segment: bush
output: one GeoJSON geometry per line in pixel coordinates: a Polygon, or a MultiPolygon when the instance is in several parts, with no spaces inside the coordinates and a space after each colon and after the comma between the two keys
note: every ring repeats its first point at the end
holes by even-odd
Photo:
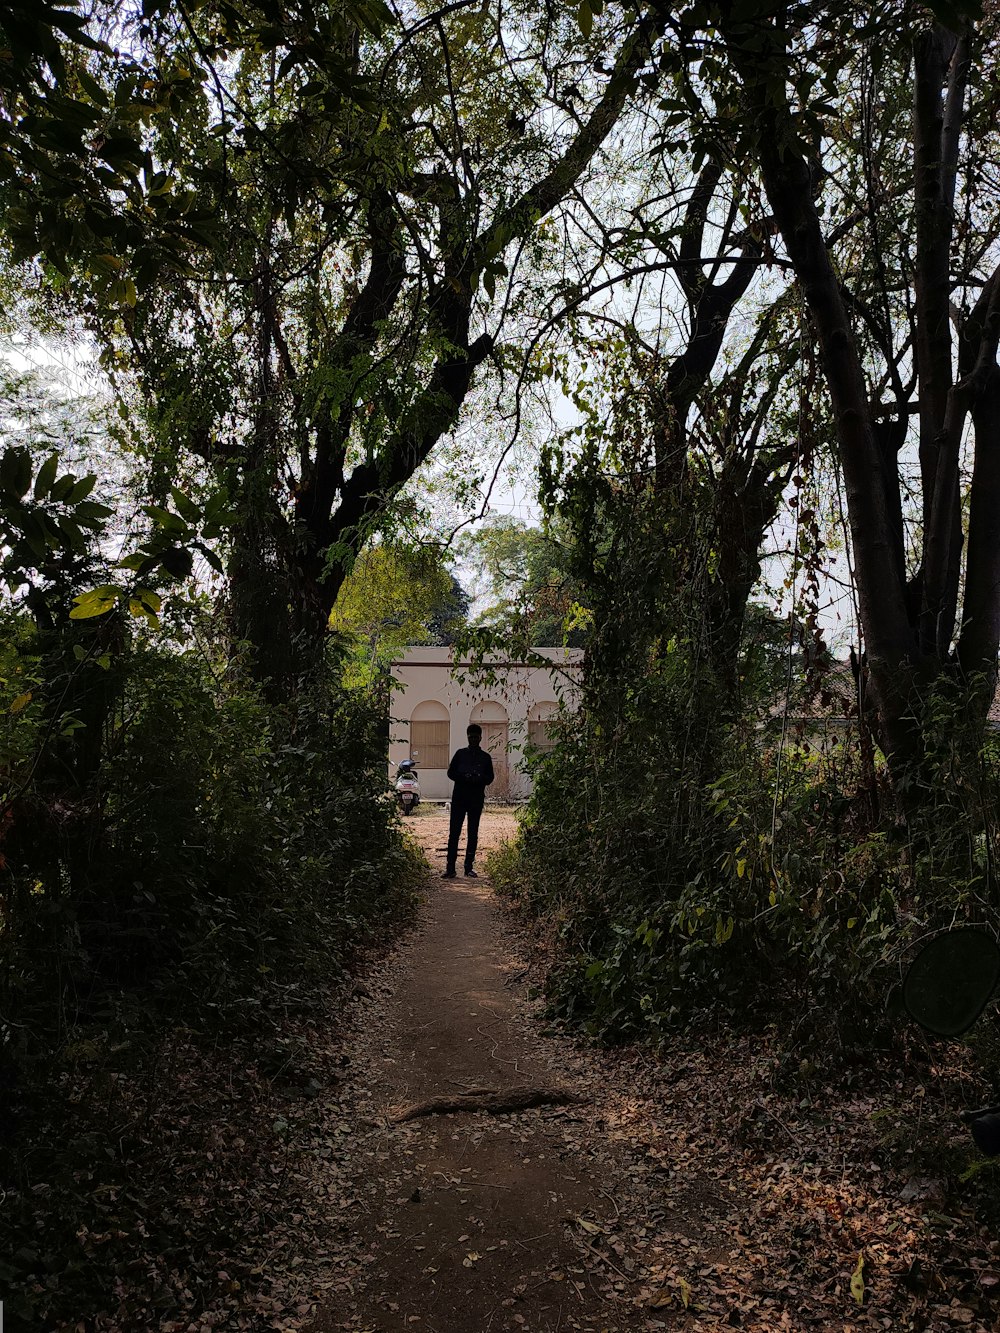
{"type": "Polygon", "coordinates": [[[131,1216],[133,1155],[149,1155],[143,1125],[129,1123],[124,1103],[157,1115],[160,1055],[179,1028],[185,1044],[214,1045],[223,1031],[232,1043],[279,1032],[289,1013],[318,1004],[356,956],[408,920],[427,866],[403,836],[386,784],[381,699],[340,689],[335,666],[300,687],[284,706],[269,705],[258,689],[220,673],[202,656],[137,645],[113,662],[117,702],[104,727],[100,762],[84,783],[68,780],[59,755],[45,747],[44,698],[35,699],[18,714],[17,743],[7,747],[7,770],[21,790],[10,810],[4,843],[8,880],[0,945],[0,1132],[4,1145],[0,1177],[7,1198],[0,1228],[1,1278],[12,1328],[78,1316],[111,1289],[124,1246],[100,1248],[81,1268],[78,1235],[144,1234],[142,1215],[131,1216]],[[16,1291],[36,1293],[19,1313],[16,1291]]]}
{"type": "Polygon", "coordinates": [[[489,866],[502,892],[551,926],[559,940],[561,956],[549,980],[554,1011],[602,1037],[619,1039],[658,1033],[706,1012],[750,1021],[794,1008],[800,1017],[832,1012],[852,1027],[878,1028],[901,939],[898,908],[899,848],[877,833],[850,848],[850,829],[833,812],[847,803],[816,771],[785,772],[786,792],[780,825],[772,836],[773,775],[767,756],[731,740],[728,758],[735,762],[720,778],[692,792],[683,771],[666,764],[654,729],[633,736],[627,748],[636,779],[587,742],[588,723],[582,715],[575,734],[561,740],[539,777],[519,841],[489,866]]]}
{"type": "Polygon", "coordinates": [[[146,999],[157,994],[169,1015],[194,1022],[204,1009],[263,1003],[271,990],[288,999],[330,979],[358,941],[405,909],[420,872],[401,839],[386,789],[380,703],[371,696],[339,690],[334,673],[304,686],[284,708],[268,705],[254,687],[217,680],[203,657],[166,653],[140,647],[120,660],[120,703],[108,723],[101,766],[86,789],[55,793],[40,784],[15,817],[49,836],[31,837],[27,828],[15,839],[21,863],[9,857],[14,878],[34,885],[4,934],[8,976],[19,975],[20,1004],[50,1004],[45,1028],[84,1019],[116,989],[141,988],[146,999]]]}

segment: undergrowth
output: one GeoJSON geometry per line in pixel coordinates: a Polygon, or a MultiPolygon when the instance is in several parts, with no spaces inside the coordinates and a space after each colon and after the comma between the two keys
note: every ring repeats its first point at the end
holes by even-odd
{"type": "Polygon", "coordinates": [[[740,1024],[783,1020],[791,1042],[829,1039],[855,1047],[886,1043],[899,1023],[892,997],[916,941],[959,921],[984,923],[996,933],[999,788],[995,750],[973,706],[980,685],[943,674],[932,681],[900,680],[912,708],[911,733],[920,762],[889,777],[864,707],[864,663],[834,663],[823,644],[816,598],[824,547],[815,523],[798,536],[802,590],[788,619],[776,622],[750,600],[761,574],[759,530],[774,495],[739,493],[752,510],[721,502],[717,485],[690,454],[669,474],[658,468],[675,423],[657,418],[655,394],[645,410],[631,396],[610,418],[595,416],[571,458],[549,457],[542,500],[568,529],[588,644],[577,698],[556,727],[554,749],[537,760],[533,793],[515,846],[492,859],[490,872],[501,891],[539,921],[556,947],[548,992],[554,1013],[605,1040],[652,1038],[704,1016],[740,1024]]]}
{"type": "MultiPolygon", "coordinates": [[[[308,1015],[344,976],[354,957],[400,927],[412,910],[427,867],[401,834],[385,788],[382,699],[339,687],[336,663],[301,683],[284,705],[270,704],[256,686],[198,652],[171,652],[137,642],[110,663],[113,688],[96,764],[69,769],[80,732],[48,744],[45,689],[17,711],[7,758],[13,792],[4,827],[5,891],[0,953],[0,1078],[5,1202],[0,1218],[0,1282],[9,1329],[47,1327],[104,1305],[117,1282],[145,1282],[125,1261],[156,1216],[144,1216],[148,1172],[156,1155],[148,1130],[177,1091],[163,1084],[164,1053],[178,1044],[209,1053],[219,1041],[247,1045],[247,1059],[261,1059],[294,1014],[308,1015]]],[[[163,1277],[164,1310],[179,1292],[163,1277]]]]}
{"type": "Polygon", "coordinates": [[[834,814],[839,799],[828,783],[809,784],[801,774],[797,809],[787,802],[781,828],[773,829],[766,779],[772,756],[733,746],[724,774],[694,793],[681,782],[658,736],[637,736],[610,756],[589,735],[586,714],[565,722],[565,734],[540,771],[518,841],[490,861],[490,873],[501,892],[543,921],[559,946],[548,989],[554,1012],[603,1038],[655,1037],[701,1013],[759,1018],[793,1010],[798,1029],[824,1026],[823,1012],[835,1002],[840,1024],[873,1040],[881,1023],[892,974],[897,910],[891,884],[900,849],[878,837],[856,841],[849,806],[834,814]]]}
{"type": "MultiPolygon", "coordinates": [[[[790,1044],[831,1041],[854,1048],[886,1045],[900,1026],[898,985],[917,942],[957,922],[995,923],[989,863],[994,834],[969,838],[970,818],[957,818],[952,805],[930,806],[931,836],[900,823],[887,800],[877,823],[848,739],[823,750],[802,737],[779,753],[763,728],[744,740],[732,735],[714,754],[722,774],[693,791],[669,737],[647,723],[621,729],[609,744],[586,708],[564,721],[558,744],[541,765],[517,841],[492,857],[488,868],[500,892],[538,922],[556,947],[547,988],[553,1013],[605,1040],[651,1039],[706,1015],[741,1025],[781,1020],[790,1044]]],[[[980,770],[979,801],[994,801],[989,751],[980,770]]]]}

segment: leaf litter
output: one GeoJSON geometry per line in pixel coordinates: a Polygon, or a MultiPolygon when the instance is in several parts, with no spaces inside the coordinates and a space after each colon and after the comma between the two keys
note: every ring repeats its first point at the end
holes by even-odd
{"type": "MultiPolygon", "coordinates": [[[[967,1050],[955,1044],[914,1045],[907,1055],[864,1056],[820,1071],[790,1058],[779,1033],[733,1034],[717,1031],[667,1038],[659,1049],[602,1050],[554,1030],[525,988],[541,980],[546,958],[516,921],[498,914],[495,926],[508,959],[514,1024],[526,1049],[584,1102],[501,1117],[446,1115],[435,1124],[391,1125],[380,1075],[393,1059],[389,1036],[396,991],[421,937],[369,968],[353,994],[332,997],[327,1013],[285,1019],[269,1043],[277,1062],[245,1043],[208,1050],[181,1031],[161,1051],[155,1089],[118,1078],[114,1108],[124,1164],[77,1184],[94,1192],[92,1216],[77,1229],[78,1258],[106,1278],[103,1305],[49,1328],[94,1333],[294,1330],[333,1327],[362,1329],[363,1292],[382,1285],[387,1266],[403,1267],[403,1281],[435,1283],[450,1262],[475,1275],[500,1254],[518,1256],[523,1275],[498,1294],[489,1329],[719,1329],[923,1332],[956,1329],[988,1333],[1000,1320],[1000,1241],[996,1240],[995,1181],[980,1165],[955,1113],[982,1093],[967,1050]],[[416,1153],[464,1133],[478,1147],[503,1134],[518,1138],[528,1168],[538,1152],[556,1154],[567,1179],[592,1189],[593,1205],[559,1222],[573,1257],[558,1268],[534,1269],[532,1217],[490,1248],[483,1246],[482,1190],[458,1169],[432,1187],[453,1192],[469,1220],[455,1253],[393,1250],[402,1233],[392,1217],[421,1206],[429,1186],[413,1188],[416,1153]]],[[[382,1306],[393,1327],[436,1328],[434,1319],[382,1306]]],[[[51,1204],[43,1184],[38,1195],[38,1234],[51,1204]]],[[[85,1110],[89,1091],[82,1085],[68,1092],[85,1110]]],[[[495,1190],[515,1189],[516,1181],[495,1180],[495,1190]]]]}

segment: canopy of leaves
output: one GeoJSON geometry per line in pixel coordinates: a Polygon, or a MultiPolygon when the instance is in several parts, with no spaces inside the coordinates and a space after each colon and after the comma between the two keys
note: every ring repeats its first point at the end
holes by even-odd
{"type": "Polygon", "coordinates": [[[565,544],[557,540],[558,523],[548,530],[529,525],[511,517],[496,517],[477,528],[462,544],[462,553],[468,564],[482,572],[475,594],[480,604],[475,623],[528,646],[581,646],[585,640],[586,608],[581,602],[582,588],[570,571],[572,557],[565,544]]]}
{"type": "Polygon", "coordinates": [[[333,630],[359,639],[370,664],[383,664],[407,644],[448,644],[464,625],[469,601],[457,579],[442,560],[439,548],[428,546],[395,546],[380,544],[365,549],[344,581],[329,621],[333,630]]]}

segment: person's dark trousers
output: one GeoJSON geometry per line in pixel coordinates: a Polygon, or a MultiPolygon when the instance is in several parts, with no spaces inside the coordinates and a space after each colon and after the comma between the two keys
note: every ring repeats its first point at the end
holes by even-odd
{"type": "Polygon", "coordinates": [[[473,868],[478,844],[478,831],[483,805],[482,799],[471,802],[458,796],[452,799],[446,864],[448,870],[455,870],[458,852],[458,844],[463,824],[468,817],[467,837],[464,865],[466,872],[473,868]]]}

